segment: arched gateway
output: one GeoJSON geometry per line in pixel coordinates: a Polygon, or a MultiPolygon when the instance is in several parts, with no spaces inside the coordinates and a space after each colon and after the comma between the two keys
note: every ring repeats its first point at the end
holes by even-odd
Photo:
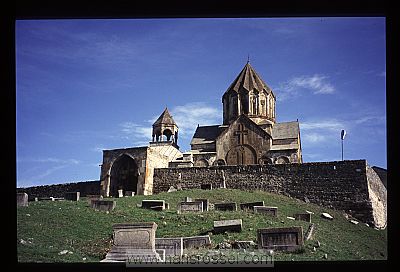
{"type": "Polygon", "coordinates": [[[127,154],[123,154],[115,160],[111,167],[110,180],[110,196],[118,196],[118,190],[122,189],[124,193],[127,191],[134,191],[137,195],[138,176],[139,174],[138,170],[138,166],[134,159],[127,154]]]}

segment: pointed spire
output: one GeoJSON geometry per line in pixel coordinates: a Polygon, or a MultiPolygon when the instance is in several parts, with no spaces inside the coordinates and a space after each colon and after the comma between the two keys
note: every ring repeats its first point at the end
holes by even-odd
{"type": "Polygon", "coordinates": [[[169,112],[167,107],[165,107],[165,110],[163,112],[155,122],[154,122],[153,126],[156,125],[163,124],[167,124],[176,125],[176,124],[169,112]]]}
{"type": "Polygon", "coordinates": [[[233,90],[233,91],[238,92],[243,89],[249,92],[253,90],[254,89],[258,90],[260,93],[263,89],[269,93],[273,93],[270,87],[265,83],[257,73],[253,67],[251,66],[249,57],[248,55],[248,60],[246,64],[242,70],[233,82],[229,87],[225,93],[226,93],[233,90]]]}

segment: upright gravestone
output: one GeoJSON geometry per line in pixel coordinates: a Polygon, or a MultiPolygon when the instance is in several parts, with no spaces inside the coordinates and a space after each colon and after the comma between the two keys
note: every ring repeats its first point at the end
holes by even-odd
{"type": "Polygon", "coordinates": [[[203,211],[208,211],[209,209],[209,204],[208,199],[195,199],[195,201],[199,201],[203,202],[203,211]]]}
{"type": "Polygon", "coordinates": [[[295,213],[293,217],[297,220],[300,220],[305,221],[311,223],[311,214],[309,213],[297,213],[296,215],[295,213]]]}
{"type": "Polygon", "coordinates": [[[17,206],[24,206],[24,207],[28,206],[28,194],[26,193],[17,193],[17,206]]]}
{"type": "Polygon", "coordinates": [[[177,238],[155,238],[155,248],[158,249],[164,249],[165,251],[165,255],[168,256],[182,256],[183,252],[183,239],[184,238],[181,237],[177,238]]]}
{"type": "Polygon", "coordinates": [[[214,221],[214,233],[221,233],[226,231],[235,232],[241,232],[242,230],[242,219],[236,219],[232,220],[228,220],[214,221]]]}
{"type": "Polygon", "coordinates": [[[237,211],[237,204],[235,203],[215,203],[214,205],[214,209],[216,210],[227,211],[237,211]]]}
{"type": "Polygon", "coordinates": [[[116,201],[106,200],[102,200],[98,199],[100,200],[92,200],[91,203],[91,207],[96,210],[105,211],[109,211],[107,212],[113,211],[116,205],[116,201]]]}
{"type": "Polygon", "coordinates": [[[157,225],[155,222],[145,222],[141,223],[135,223],[117,224],[113,225],[113,246],[110,252],[107,253],[106,258],[102,261],[139,261],[144,262],[157,261],[161,261],[161,259],[155,248],[155,236],[157,225]]]}
{"type": "Polygon", "coordinates": [[[255,205],[256,206],[264,206],[264,201],[260,201],[258,202],[244,203],[240,204],[240,209],[243,210],[245,209],[253,211],[255,205]]]}
{"type": "Polygon", "coordinates": [[[80,192],[66,192],[65,195],[65,200],[78,201],[79,201],[80,196],[80,192]]]}
{"type": "Polygon", "coordinates": [[[260,206],[254,206],[254,213],[260,213],[265,215],[274,216],[272,217],[277,217],[278,209],[278,207],[260,206]]]}
{"type": "Polygon", "coordinates": [[[258,243],[258,248],[261,249],[273,250],[290,251],[294,251],[298,249],[304,245],[303,236],[303,232],[302,227],[288,227],[286,228],[272,228],[258,229],[257,233],[258,243]]]}
{"type": "Polygon", "coordinates": [[[193,201],[191,202],[180,202],[178,205],[177,209],[180,213],[187,212],[203,212],[203,202],[201,201],[193,201]]]}
{"type": "Polygon", "coordinates": [[[120,198],[124,197],[123,190],[124,189],[119,189],[118,192],[118,197],[120,198]]]}
{"type": "Polygon", "coordinates": [[[190,197],[185,197],[183,201],[186,202],[191,202],[192,200],[192,198],[190,197]]]}

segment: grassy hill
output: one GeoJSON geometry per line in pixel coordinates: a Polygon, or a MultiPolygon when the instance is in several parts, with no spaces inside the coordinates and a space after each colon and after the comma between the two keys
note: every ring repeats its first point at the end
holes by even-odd
{"type": "Polygon", "coordinates": [[[305,250],[301,253],[276,253],[273,259],[286,261],[343,260],[387,260],[387,231],[374,229],[362,223],[355,225],[349,222],[344,216],[343,212],[332,210],[280,195],[260,191],[250,192],[228,189],[216,190],[189,190],[166,193],[150,196],[138,196],[126,198],[114,199],[117,203],[115,210],[109,213],[94,210],[89,207],[85,197],[78,202],[66,201],[53,201],[30,202],[28,207],[17,207],[17,249],[19,262],[99,262],[111,248],[112,238],[112,225],[116,223],[155,221],[158,225],[155,237],[173,237],[203,235],[212,230],[214,220],[233,219],[243,219],[243,231],[239,233],[224,233],[210,236],[214,247],[223,241],[246,240],[257,241],[256,233],[258,228],[275,227],[302,226],[304,231],[308,230],[309,223],[285,218],[306,210],[314,212],[312,220],[316,227],[313,239],[305,242],[305,250]],[[257,201],[264,201],[266,206],[278,206],[278,217],[276,218],[244,211],[227,212],[217,211],[210,211],[198,214],[194,213],[178,215],[176,209],[178,202],[183,200],[186,196],[194,198],[208,198],[211,203],[230,202],[242,203],[257,201]],[[143,209],[136,207],[144,199],[163,199],[170,204],[170,209],[163,211],[155,211],[143,209]],[[321,212],[327,212],[333,216],[334,220],[330,221],[320,217],[321,212]],[[312,251],[318,240],[321,246],[314,251],[312,251]],[[59,253],[63,251],[70,251],[64,255],[59,253]],[[327,259],[322,258],[327,253],[327,259]]]}

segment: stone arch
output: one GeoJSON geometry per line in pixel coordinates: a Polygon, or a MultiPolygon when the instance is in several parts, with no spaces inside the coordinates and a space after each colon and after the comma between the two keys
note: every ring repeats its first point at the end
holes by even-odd
{"type": "Polygon", "coordinates": [[[205,167],[209,166],[209,164],[207,160],[205,159],[200,159],[198,160],[194,163],[195,168],[196,167],[205,167]]]}
{"type": "Polygon", "coordinates": [[[239,145],[234,147],[228,151],[225,160],[227,165],[240,165],[257,164],[257,158],[256,153],[253,147],[249,145],[243,144],[245,145],[239,145]]]}
{"type": "Polygon", "coordinates": [[[125,192],[126,191],[134,191],[137,195],[138,179],[139,172],[138,169],[138,165],[135,159],[131,155],[124,153],[117,157],[113,162],[110,168],[110,173],[109,196],[118,196],[118,190],[121,189],[125,192]]]}
{"type": "Polygon", "coordinates": [[[263,157],[259,159],[259,163],[260,165],[264,165],[273,164],[273,162],[271,158],[264,156],[263,157]]]}
{"type": "Polygon", "coordinates": [[[279,156],[276,160],[276,162],[274,163],[278,164],[282,164],[289,163],[290,161],[288,157],[286,156],[279,156]]]}
{"type": "Polygon", "coordinates": [[[171,140],[171,136],[173,136],[173,134],[171,130],[169,129],[164,129],[162,133],[163,136],[164,134],[167,138],[167,141],[170,141],[171,140]]]}
{"type": "Polygon", "coordinates": [[[225,160],[221,159],[217,159],[219,160],[214,161],[213,165],[216,166],[221,166],[226,165],[226,164],[225,160]]]}

